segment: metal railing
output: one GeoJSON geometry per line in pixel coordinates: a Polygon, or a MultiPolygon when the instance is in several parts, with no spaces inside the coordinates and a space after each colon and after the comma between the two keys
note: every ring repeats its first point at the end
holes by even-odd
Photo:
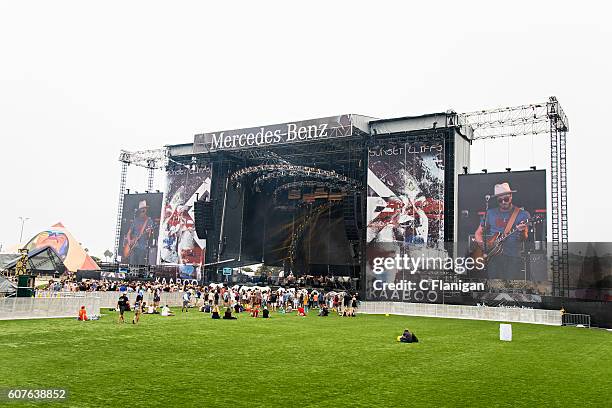
{"type": "Polygon", "coordinates": [[[362,313],[379,314],[389,314],[415,316],[449,318],[479,320],[485,320],[509,322],[516,322],[561,326],[561,312],[553,310],[501,307],[473,306],[440,304],[420,303],[388,302],[361,302],[358,312],[362,313]]]}
{"type": "MultiPolygon", "coordinates": [[[[100,308],[115,308],[119,297],[121,296],[121,292],[117,291],[100,291],[86,292],[82,291],[78,292],[69,292],[41,291],[36,291],[36,298],[76,298],[85,299],[93,297],[100,299],[100,308]]],[[[160,305],[177,306],[182,306],[182,300],[183,292],[162,292],[160,295],[160,305]]],[[[143,300],[149,304],[153,303],[153,293],[145,293],[143,300]]],[[[136,300],[136,292],[126,292],[128,298],[131,304],[136,300]]]]}
{"type": "Polygon", "coordinates": [[[591,327],[591,320],[590,315],[585,314],[563,313],[562,316],[562,325],[567,326],[576,326],[580,325],[586,327],[591,327]]]}

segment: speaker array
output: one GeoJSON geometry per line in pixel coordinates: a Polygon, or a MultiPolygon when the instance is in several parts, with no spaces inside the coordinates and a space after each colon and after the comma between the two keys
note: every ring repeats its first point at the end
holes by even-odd
{"type": "Polygon", "coordinates": [[[215,230],[215,225],[213,215],[213,201],[196,201],[194,205],[194,214],[195,218],[194,220],[196,233],[199,239],[207,239],[207,232],[215,230]]]}

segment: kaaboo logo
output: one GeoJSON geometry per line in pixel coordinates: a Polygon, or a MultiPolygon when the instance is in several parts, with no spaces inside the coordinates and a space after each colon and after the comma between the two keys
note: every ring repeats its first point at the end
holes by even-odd
{"type": "Polygon", "coordinates": [[[244,148],[297,142],[311,140],[348,136],[352,134],[352,124],[350,114],[307,121],[279,124],[264,127],[200,134],[194,137],[194,153],[200,153],[221,150],[231,150],[244,148]]]}

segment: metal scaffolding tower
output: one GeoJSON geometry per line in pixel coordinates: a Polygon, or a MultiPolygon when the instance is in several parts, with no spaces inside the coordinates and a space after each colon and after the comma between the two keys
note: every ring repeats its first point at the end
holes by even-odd
{"type": "Polygon", "coordinates": [[[569,266],[567,196],[567,184],[566,137],[569,130],[569,122],[556,97],[551,96],[547,102],[464,113],[458,115],[460,125],[471,126],[473,130],[473,140],[491,139],[527,135],[548,135],[550,139],[551,220],[552,242],[551,267],[553,275],[553,295],[565,297],[569,296],[569,266]]]}

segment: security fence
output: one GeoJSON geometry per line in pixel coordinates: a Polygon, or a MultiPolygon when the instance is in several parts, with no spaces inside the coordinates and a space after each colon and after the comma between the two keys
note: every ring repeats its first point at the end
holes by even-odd
{"type": "Polygon", "coordinates": [[[576,326],[580,325],[586,327],[591,327],[591,319],[590,315],[586,314],[582,314],[564,313],[562,316],[562,324],[565,326],[576,326]]]}
{"type": "Polygon", "coordinates": [[[28,297],[14,298],[16,297],[4,298],[0,298],[0,320],[25,319],[50,318],[72,317],[77,318],[80,307],[84,305],[89,316],[100,315],[100,299],[96,297],[92,296],[90,297],[82,297],[46,298],[28,297]]]}
{"type": "MultiPolygon", "coordinates": [[[[40,291],[39,291],[36,291],[36,298],[88,298],[95,297],[100,299],[100,308],[116,308],[121,292],[115,291],[75,292],[40,291]]],[[[182,305],[182,298],[183,292],[161,292],[160,297],[160,305],[167,305],[171,307],[182,305]]],[[[153,293],[145,293],[143,300],[149,304],[153,303],[153,293]]],[[[136,300],[136,292],[126,292],[128,298],[131,304],[136,300]]]]}
{"type": "Polygon", "coordinates": [[[362,313],[377,314],[388,314],[432,317],[496,321],[529,323],[549,325],[562,325],[561,311],[523,308],[475,306],[417,303],[391,302],[361,302],[358,312],[362,313]]]}

